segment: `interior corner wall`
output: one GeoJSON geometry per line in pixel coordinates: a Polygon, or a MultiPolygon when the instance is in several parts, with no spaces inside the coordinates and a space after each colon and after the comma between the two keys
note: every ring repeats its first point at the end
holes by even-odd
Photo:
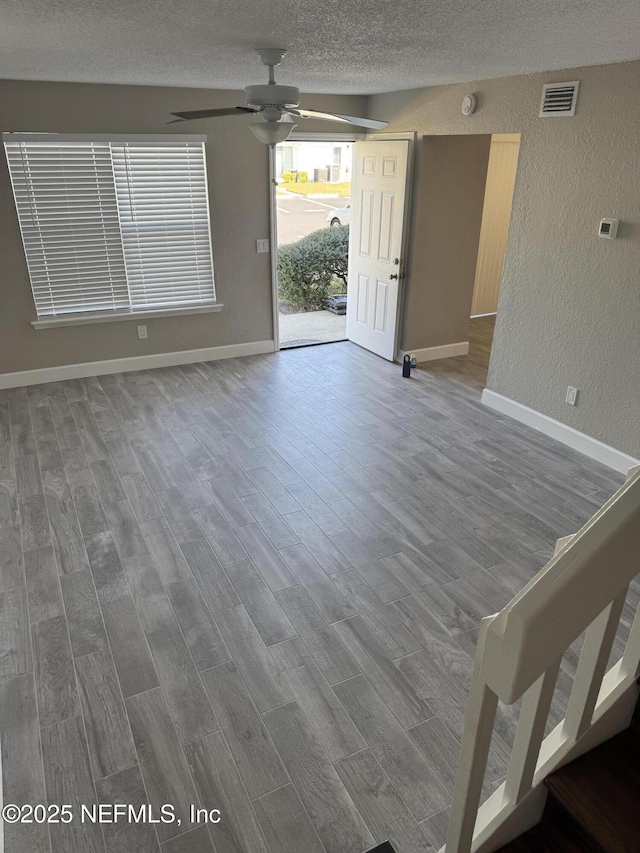
{"type": "Polygon", "coordinates": [[[425,136],[417,142],[416,163],[409,242],[411,249],[407,265],[407,284],[403,300],[403,317],[400,350],[409,351],[467,341],[491,139],[491,135],[443,135],[439,136],[425,136]]]}
{"type": "MultiPolygon", "coordinates": [[[[270,194],[268,148],[253,137],[246,117],[232,117],[181,124],[167,124],[171,110],[224,107],[244,103],[244,92],[162,87],[15,81],[0,81],[0,131],[11,131],[127,134],[187,132],[207,134],[207,165],[210,199],[210,212],[217,297],[224,305],[222,312],[146,319],[148,340],[138,340],[135,320],[34,330],[30,324],[36,317],[4,151],[0,157],[0,374],[75,364],[274,340],[270,255],[256,253],[256,239],[270,236],[270,194]]],[[[304,95],[304,104],[315,109],[365,116],[367,103],[365,97],[304,95]]],[[[305,131],[325,131],[337,125],[310,121],[305,123],[305,131]]]]}
{"type": "Polygon", "coordinates": [[[640,272],[640,136],[639,61],[375,95],[369,99],[369,116],[390,120],[389,131],[415,131],[422,135],[521,133],[521,141],[511,220],[487,387],[636,458],[640,457],[640,272]],[[538,118],[543,82],[581,81],[576,113],[572,118],[538,118]],[[616,241],[597,237],[598,224],[604,216],[621,220],[616,241]],[[461,114],[462,99],[472,91],[478,96],[478,110],[470,117],[461,114]],[[576,408],[564,402],[568,384],[581,390],[576,408]]]}

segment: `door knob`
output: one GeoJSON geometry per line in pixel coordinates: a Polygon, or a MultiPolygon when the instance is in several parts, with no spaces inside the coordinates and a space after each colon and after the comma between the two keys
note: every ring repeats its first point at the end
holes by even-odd
{"type": "Polygon", "coordinates": [[[389,279],[392,280],[396,280],[399,278],[398,274],[394,273],[393,273],[389,275],[389,279]]]}

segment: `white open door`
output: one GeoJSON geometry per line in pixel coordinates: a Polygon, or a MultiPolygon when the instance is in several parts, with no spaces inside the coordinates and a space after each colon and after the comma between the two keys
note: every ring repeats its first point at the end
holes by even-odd
{"type": "Polygon", "coordinates": [[[389,360],[395,358],[401,276],[401,258],[409,144],[407,140],[373,140],[356,142],[353,163],[347,314],[347,337],[353,342],[389,360]]]}

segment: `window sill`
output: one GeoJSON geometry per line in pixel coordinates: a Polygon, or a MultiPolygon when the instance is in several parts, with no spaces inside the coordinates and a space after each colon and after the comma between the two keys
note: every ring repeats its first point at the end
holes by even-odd
{"type": "Polygon", "coordinates": [[[62,315],[34,321],[31,324],[34,329],[42,329],[66,326],[107,323],[112,322],[149,318],[181,316],[217,312],[221,311],[224,307],[222,303],[213,303],[180,308],[153,309],[136,311],[130,310],[110,312],[82,313],[62,315]]]}

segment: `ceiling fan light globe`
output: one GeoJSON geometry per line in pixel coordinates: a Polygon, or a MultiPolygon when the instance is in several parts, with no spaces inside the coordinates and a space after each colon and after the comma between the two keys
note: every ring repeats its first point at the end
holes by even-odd
{"type": "Polygon", "coordinates": [[[249,123],[249,127],[254,135],[260,142],[270,145],[274,145],[284,141],[288,138],[296,126],[296,124],[279,122],[268,122],[261,121],[249,123]]]}

